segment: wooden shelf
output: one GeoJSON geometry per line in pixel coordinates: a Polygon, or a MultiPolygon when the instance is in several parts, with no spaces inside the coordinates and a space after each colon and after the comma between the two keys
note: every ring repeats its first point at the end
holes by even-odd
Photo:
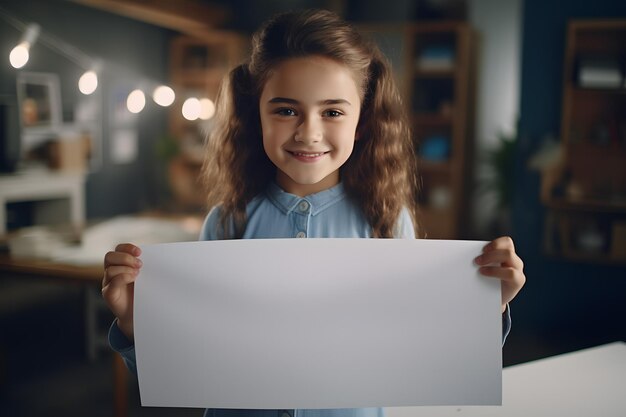
{"type": "Polygon", "coordinates": [[[172,81],[178,84],[200,84],[208,82],[221,82],[221,81],[228,71],[228,67],[224,68],[208,69],[207,70],[197,69],[186,70],[186,69],[175,70],[171,75],[172,81]]]}
{"type": "Polygon", "coordinates": [[[609,88],[589,87],[576,86],[572,87],[572,93],[583,95],[604,95],[608,94],[621,95],[626,95],[626,88],[609,88]]]}
{"type": "Polygon", "coordinates": [[[412,120],[415,125],[428,126],[447,126],[452,125],[453,121],[452,116],[439,113],[426,113],[418,112],[413,115],[412,120]]]}
{"type": "Polygon", "coordinates": [[[455,214],[451,209],[439,209],[431,207],[423,207],[420,212],[421,218],[421,226],[426,232],[426,238],[433,239],[456,239],[456,224],[449,219],[455,214]]]}
{"type": "Polygon", "coordinates": [[[557,171],[546,172],[543,178],[542,200],[546,208],[546,219],[544,227],[544,247],[548,256],[581,262],[608,263],[626,263],[626,127],[623,123],[623,115],[626,110],[626,88],[589,88],[578,85],[578,71],[580,59],[592,56],[606,58],[610,61],[626,62],[626,20],[592,20],[587,21],[573,21],[568,24],[564,64],[561,130],[563,154],[563,162],[557,171]]]}
{"type": "Polygon", "coordinates": [[[569,251],[567,252],[561,252],[557,253],[551,252],[546,253],[547,256],[556,260],[565,260],[574,262],[600,264],[619,265],[626,264],[626,258],[617,258],[605,253],[588,253],[573,251],[569,251]]]}
{"type": "Polygon", "coordinates": [[[593,212],[604,213],[619,213],[626,212],[626,201],[622,202],[612,202],[609,200],[582,200],[576,201],[561,199],[552,199],[544,203],[550,209],[565,211],[593,212]]]}
{"type": "Polygon", "coordinates": [[[456,71],[454,68],[448,69],[440,69],[436,70],[434,69],[424,69],[416,68],[414,73],[416,78],[452,78],[456,76],[456,71]]]}
{"type": "Polygon", "coordinates": [[[427,160],[422,158],[418,158],[418,170],[424,173],[431,173],[450,174],[452,170],[453,166],[449,160],[445,161],[438,162],[427,160]]]}
{"type": "Polygon", "coordinates": [[[472,148],[471,130],[474,105],[474,55],[475,33],[467,23],[455,21],[411,24],[405,30],[405,61],[407,65],[404,84],[416,142],[420,146],[434,136],[444,137],[449,145],[449,158],[441,163],[418,157],[418,171],[422,176],[421,203],[423,228],[429,238],[461,239],[467,236],[466,224],[459,221],[468,210],[466,189],[469,185],[472,148]],[[425,51],[442,48],[445,59],[450,63],[450,67],[428,69],[419,67],[418,59],[429,59],[425,51]]]}
{"type": "MultiPolygon", "coordinates": [[[[219,31],[211,31],[198,36],[179,36],[172,39],[170,46],[170,80],[173,88],[185,94],[194,94],[198,98],[216,99],[220,84],[234,66],[240,63],[248,47],[244,36],[235,32],[219,31]]],[[[202,120],[188,121],[182,117],[182,105],[185,97],[181,96],[171,107],[169,129],[172,136],[179,141],[182,152],[175,158],[169,162],[169,183],[176,201],[182,208],[202,207],[205,203],[203,194],[198,192],[198,179],[203,156],[202,151],[209,124],[202,120]]]]}

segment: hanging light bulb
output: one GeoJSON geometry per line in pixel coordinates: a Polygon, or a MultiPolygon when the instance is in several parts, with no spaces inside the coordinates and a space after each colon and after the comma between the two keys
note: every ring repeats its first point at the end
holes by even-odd
{"type": "Polygon", "coordinates": [[[142,111],[145,106],[146,102],[144,92],[139,89],[137,89],[132,91],[129,95],[127,99],[127,106],[128,110],[132,113],[138,113],[142,111]]]}
{"type": "Polygon", "coordinates": [[[88,70],[80,78],[78,84],[80,92],[86,95],[90,95],[97,89],[98,83],[98,78],[96,72],[92,70],[88,70]]]}
{"type": "Polygon", "coordinates": [[[204,98],[199,101],[200,103],[201,109],[200,113],[199,118],[203,120],[208,120],[212,118],[214,116],[215,112],[215,105],[213,101],[207,98],[204,98]]]}
{"type": "Polygon", "coordinates": [[[30,47],[34,44],[39,34],[40,30],[39,25],[35,24],[28,25],[24,34],[19,44],[15,47],[14,47],[10,53],[9,59],[12,66],[17,69],[22,68],[28,62],[29,58],[29,51],[30,47]]]}
{"type": "Polygon", "coordinates": [[[182,110],[182,114],[184,118],[190,121],[196,120],[200,117],[201,111],[201,106],[200,101],[196,98],[189,98],[183,103],[182,110]]]}
{"type": "Polygon", "coordinates": [[[102,62],[99,60],[90,62],[90,69],[83,73],[79,80],[78,85],[80,92],[86,95],[90,95],[97,89],[98,85],[98,74],[100,74],[102,66],[102,62]]]}
{"type": "Polygon", "coordinates": [[[10,54],[9,59],[12,66],[17,69],[21,68],[28,62],[29,58],[29,44],[23,42],[13,48],[10,54]]]}
{"type": "Polygon", "coordinates": [[[173,89],[165,85],[161,85],[154,90],[153,95],[153,100],[159,105],[163,107],[170,106],[174,102],[175,98],[175,93],[173,89]]]}

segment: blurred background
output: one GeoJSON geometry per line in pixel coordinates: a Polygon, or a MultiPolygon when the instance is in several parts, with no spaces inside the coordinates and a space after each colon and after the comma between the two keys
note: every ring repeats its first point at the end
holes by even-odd
{"type": "Polygon", "coordinates": [[[103,254],[124,240],[142,243],[195,240],[206,209],[197,179],[205,136],[211,131],[215,97],[221,77],[248,55],[250,35],[270,15],[288,9],[318,7],[334,10],[378,42],[390,60],[411,118],[423,187],[418,197],[423,211],[422,226],[430,238],[491,240],[498,235],[511,234],[525,265],[527,285],[511,305],[514,326],[502,354],[506,366],[626,339],[626,3],[618,0],[414,0],[233,0],[2,0],[0,6],[0,270],[0,416],[201,415],[201,410],[140,409],[136,383],[106,346],[106,333],[112,319],[100,299],[103,254]]]}

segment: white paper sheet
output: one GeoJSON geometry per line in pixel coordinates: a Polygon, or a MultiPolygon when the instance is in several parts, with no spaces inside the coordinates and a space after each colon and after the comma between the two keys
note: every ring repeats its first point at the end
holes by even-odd
{"type": "Polygon", "coordinates": [[[270,240],[237,240],[150,245],[142,247],[143,268],[135,286],[135,340],[141,401],[144,406],[271,409],[435,405],[501,405],[501,336],[500,281],[481,276],[473,262],[485,242],[426,240],[360,239],[274,239],[270,240]]]}

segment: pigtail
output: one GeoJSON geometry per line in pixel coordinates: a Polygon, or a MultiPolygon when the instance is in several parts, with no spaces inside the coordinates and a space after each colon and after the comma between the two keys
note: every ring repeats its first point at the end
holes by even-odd
{"type": "Polygon", "coordinates": [[[374,237],[393,238],[396,222],[403,208],[407,208],[412,218],[416,236],[419,236],[417,198],[418,188],[415,153],[410,129],[400,95],[395,86],[389,66],[379,49],[373,46],[373,55],[369,67],[369,73],[357,135],[354,152],[344,168],[342,177],[348,191],[360,204],[365,215],[372,227],[374,237]]]}
{"type": "Polygon", "coordinates": [[[207,192],[207,202],[209,208],[220,204],[220,229],[218,235],[222,238],[241,238],[245,229],[246,221],[246,207],[249,201],[262,191],[274,176],[274,169],[263,149],[257,96],[253,84],[253,79],[245,63],[234,68],[222,82],[216,101],[216,127],[207,140],[202,175],[207,192]]]}

